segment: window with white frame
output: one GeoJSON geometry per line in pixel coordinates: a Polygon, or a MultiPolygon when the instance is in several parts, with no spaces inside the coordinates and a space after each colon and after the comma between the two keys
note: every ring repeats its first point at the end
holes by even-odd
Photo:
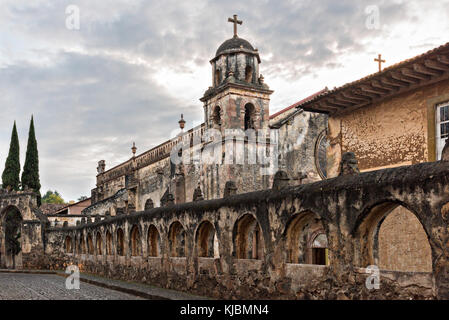
{"type": "Polygon", "coordinates": [[[442,151],[444,147],[446,140],[449,136],[449,101],[441,104],[437,105],[436,112],[436,142],[437,160],[441,160],[442,151]]]}

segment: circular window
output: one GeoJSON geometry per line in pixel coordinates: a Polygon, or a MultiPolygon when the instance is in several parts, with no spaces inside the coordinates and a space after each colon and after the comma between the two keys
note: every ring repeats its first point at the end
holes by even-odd
{"type": "Polygon", "coordinates": [[[327,149],[329,145],[329,143],[327,138],[326,129],[319,134],[315,147],[315,162],[316,168],[318,173],[322,179],[326,179],[327,177],[327,149]]]}

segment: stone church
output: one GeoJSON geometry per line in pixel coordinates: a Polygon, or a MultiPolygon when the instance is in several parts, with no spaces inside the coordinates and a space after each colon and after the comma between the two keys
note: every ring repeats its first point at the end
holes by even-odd
{"type": "Polygon", "coordinates": [[[180,132],[177,136],[137,156],[136,147],[132,147],[133,157],[127,161],[107,170],[105,159],[99,162],[96,188],[92,190],[92,205],[82,212],[88,215],[114,215],[146,210],[170,203],[178,204],[195,200],[223,198],[227,193],[243,193],[272,188],[274,174],[279,170],[286,172],[293,185],[320,180],[326,176],[325,132],[327,124],[327,115],[308,112],[295,108],[302,102],[328,90],[325,89],[306,99],[275,113],[270,115],[270,97],[273,92],[265,82],[260,70],[261,60],[258,50],[251,43],[237,35],[237,25],[242,23],[235,17],[228,20],[234,23],[234,36],[221,44],[210,62],[211,66],[212,84],[200,99],[203,104],[204,114],[204,123],[185,132],[185,120],[181,114],[180,132]],[[175,163],[172,159],[177,152],[182,159],[181,163],[175,163]],[[204,161],[204,156],[209,151],[214,161],[204,161]],[[201,151],[203,155],[201,159],[194,156],[201,151]],[[263,170],[263,168],[275,164],[274,168],[263,170]],[[271,157],[266,157],[271,151],[271,157]]]}

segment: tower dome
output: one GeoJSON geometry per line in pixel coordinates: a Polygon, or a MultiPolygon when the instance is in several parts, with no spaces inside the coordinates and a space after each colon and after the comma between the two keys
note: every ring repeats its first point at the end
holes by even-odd
{"type": "Polygon", "coordinates": [[[246,49],[251,51],[255,51],[255,50],[251,44],[246,40],[237,36],[235,36],[232,38],[227,40],[221,44],[216,53],[216,56],[220,55],[220,54],[228,52],[229,50],[242,49],[246,49]]]}

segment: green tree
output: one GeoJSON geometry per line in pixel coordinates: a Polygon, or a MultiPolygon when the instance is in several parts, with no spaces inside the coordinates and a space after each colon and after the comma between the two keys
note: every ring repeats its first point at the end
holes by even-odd
{"type": "Polygon", "coordinates": [[[42,198],[42,203],[60,204],[64,204],[65,202],[61,195],[55,190],[54,192],[50,190],[48,190],[44,196],[42,198]]]}
{"type": "Polygon", "coordinates": [[[12,190],[19,190],[20,186],[20,162],[19,141],[16,126],[16,122],[14,122],[11,138],[9,153],[6,161],[4,170],[2,176],[3,188],[9,188],[12,190]]]}
{"type": "Polygon", "coordinates": [[[39,174],[39,165],[37,143],[35,133],[33,115],[30,122],[28,142],[25,162],[22,174],[22,187],[25,188],[27,187],[32,190],[38,194],[38,205],[40,206],[41,202],[41,198],[40,189],[41,188],[39,174]]]}

